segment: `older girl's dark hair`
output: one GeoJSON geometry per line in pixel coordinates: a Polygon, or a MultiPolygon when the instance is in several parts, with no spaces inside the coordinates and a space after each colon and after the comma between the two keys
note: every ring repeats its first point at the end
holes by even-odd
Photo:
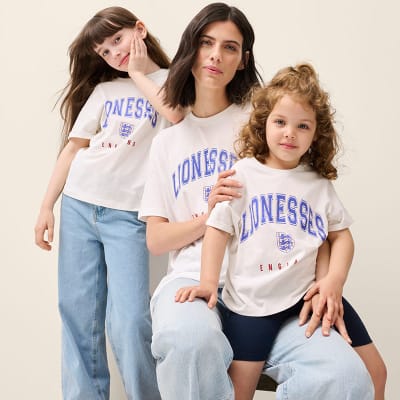
{"type": "Polygon", "coordinates": [[[332,163],[339,149],[339,142],[337,133],[334,126],[334,111],[331,106],[328,93],[321,88],[316,72],[310,64],[304,63],[282,69],[276,74],[267,86],[257,91],[253,98],[253,109],[248,122],[241,131],[239,137],[235,143],[235,148],[240,158],[253,157],[264,164],[269,154],[269,150],[266,139],[266,122],[276,103],[285,95],[290,95],[307,104],[316,112],[316,127],[315,138],[309,150],[300,158],[300,163],[308,165],[323,177],[332,180],[337,178],[337,169],[332,163]]]}
{"type": "Polygon", "coordinates": [[[249,99],[253,88],[259,87],[262,79],[255,65],[253,47],[255,38],[253,29],[245,15],[239,9],[227,5],[223,3],[212,3],[203,8],[192,20],[184,31],[176,54],[171,63],[169,75],[164,86],[166,103],[173,107],[179,106],[186,107],[194,104],[196,95],[195,93],[194,78],[191,71],[194,64],[198,49],[200,38],[206,27],[213,22],[222,21],[232,21],[241,33],[243,37],[242,55],[243,69],[237,71],[233,79],[227,86],[227,94],[230,102],[238,104],[242,104],[249,99]]]}
{"type": "MultiPolygon", "coordinates": [[[[120,7],[110,7],[97,12],[85,25],[69,48],[70,63],[69,67],[70,71],[70,79],[67,85],[62,92],[62,100],[60,109],[62,117],[64,121],[61,149],[64,147],[68,139],[68,135],[80,111],[97,84],[101,82],[110,81],[118,77],[128,77],[128,73],[115,70],[112,68],[95,52],[94,47],[103,43],[106,38],[113,35],[120,30],[124,28],[133,28],[139,19],[127,9],[120,7]]],[[[169,58],[161,47],[157,39],[148,32],[145,41],[148,55],[156,64],[162,68],[169,68],[170,62],[169,58]]]]}

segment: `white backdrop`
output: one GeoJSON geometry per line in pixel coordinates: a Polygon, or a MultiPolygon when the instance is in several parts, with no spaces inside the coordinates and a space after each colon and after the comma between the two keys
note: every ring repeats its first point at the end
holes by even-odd
{"type": "MultiPolygon", "coordinates": [[[[301,0],[261,1],[237,0],[232,2],[246,13],[256,32],[255,56],[264,77],[267,81],[278,68],[304,60],[314,63],[337,111],[338,124],[346,151],[341,160],[341,175],[336,184],[340,196],[356,221],[352,229],[356,244],[356,255],[344,293],[363,317],[388,366],[387,400],[400,399],[398,332],[400,262],[395,254],[399,241],[399,213],[396,205],[400,194],[397,161],[399,156],[400,32],[398,25],[399,7],[397,0],[301,0]]],[[[208,1],[166,0],[148,0],[139,2],[90,0],[65,2],[37,0],[32,2],[7,2],[1,9],[1,93],[0,97],[1,149],[1,252],[2,256],[0,289],[1,319],[0,342],[0,397],[6,399],[60,399],[60,324],[57,307],[57,236],[55,250],[50,253],[41,251],[33,245],[33,230],[38,210],[58,151],[60,124],[58,110],[52,110],[59,91],[68,79],[67,47],[83,25],[97,10],[112,5],[128,7],[146,23],[150,31],[158,37],[169,55],[173,56],[182,32],[189,21],[208,1]]],[[[124,399],[116,369],[112,363],[112,400],[124,399]]],[[[152,260],[153,287],[164,270],[164,258],[152,260]]],[[[256,399],[273,399],[273,394],[257,393],[256,399]]]]}

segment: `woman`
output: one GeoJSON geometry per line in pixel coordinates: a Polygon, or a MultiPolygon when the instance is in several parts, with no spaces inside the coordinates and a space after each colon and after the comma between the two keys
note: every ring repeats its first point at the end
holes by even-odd
{"type": "MultiPolygon", "coordinates": [[[[255,65],[253,52],[254,36],[253,29],[241,11],[221,3],[214,3],[207,6],[196,15],[183,33],[180,45],[171,66],[169,76],[164,86],[167,102],[171,106],[191,106],[191,111],[182,122],[163,131],[153,142],[150,157],[150,168],[139,215],[147,221],[147,245],[153,254],[170,252],[169,271],[156,290],[152,300],[153,332],[152,352],[157,361],[157,378],[162,399],[195,399],[202,400],[231,399],[234,395],[227,371],[232,359],[232,350],[221,329],[220,317],[216,309],[211,309],[201,300],[190,303],[178,303],[173,299],[178,288],[198,284],[200,277],[200,260],[202,239],[208,214],[217,201],[226,200],[226,191],[219,185],[213,189],[218,176],[226,176],[235,159],[233,144],[237,133],[248,117],[249,108],[248,101],[253,89],[261,84],[255,65]]],[[[315,334],[308,340],[296,321],[291,320],[279,334],[267,362],[268,372],[278,383],[277,398],[298,399],[323,398],[327,400],[342,398],[372,399],[372,385],[366,369],[358,357],[338,334],[331,334],[329,339],[315,334]],[[337,354],[341,354],[340,365],[335,365],[337,354]],[[353,384],[346,383],[350,371],[353,384]]]]}

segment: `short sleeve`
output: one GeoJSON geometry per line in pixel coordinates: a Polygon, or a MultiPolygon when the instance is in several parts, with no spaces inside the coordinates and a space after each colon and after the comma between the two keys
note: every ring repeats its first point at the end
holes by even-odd
{"type": "Polygon", "coordinates": [[[89,139],[93,137],[100,129],[101,118],[103,112],[105,99],[100,85],[97,85],[81,110],[69,134],[69,138],[73,137],[89,139]]]}
{"type": "Polygon", "coordinates": [[[144,221],[150,216],[156,216],[168,218],[167,197],[168,193],[164,177],[165,177],[165,171],[163,171],[163,155],[166,153],[162,151],[162,144],[158,136],[153,141],[150,151],[148,173],[146,180],[139,213],[139,218],[144,221]]]}
{"type": "Polygon", "coordinates": [[[329,181],[328,184],[329,201],[328,216],[328,230],[329,232],[342,230],[348,228],[353,222],[353,220],[349,213],[344,206],[338,196],[332,182],[329,181]]]}

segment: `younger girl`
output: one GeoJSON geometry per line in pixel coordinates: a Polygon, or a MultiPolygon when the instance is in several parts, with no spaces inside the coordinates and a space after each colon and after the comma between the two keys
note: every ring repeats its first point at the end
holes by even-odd
{"type": "MultiPolygon", "coordinates": [[[[340,298],[353,255],[353,241],[349,228],[352,220],[338,198],[331,181],[337,177],[337,171],[332,162],[337,150],[337,142],[328,95],[321,89],[314,69],[308,63],[286,68],[277,73],[270,83],[256,94],[253,102],[254,108],[248,123],[242,130],[236,143],[240,160],[235,165],[237,179],[245,184],[241,198],[216,204],[209,217],[203,243],[200,287],[182,288],[177,294],[178,301],[200,297],[205,298],[211,308],[217,303],[219,278],[226,246],[229,242],[229,264],[222,296],[228,309],[223,320],[224,330],[234,350],[234,358],[229,371],[235,390],[235,400],[252,399],[262,369],[275,339],[283,323],[290,317],[297,315],[303,304],[304,295],[321,273],[315,270],[318,249],[326,239],[330,243],[331,251],[328,273],[317,283],[323,293],[334,293],[333,298],[340,298]]],[[[384,365],[364,328],[348,303],[343,299],[345,321],[354,346],[363,346],[362,354],[368,345],[367,367],[372,373],[384,365]]],[[[377,389],[376,398],[383,399],[383,389],[377,389]]]]}
{"type": "Polygon", "coordinates": [[[107,362],[105,339],[105,320],[109,338],[129,399],[159,399],[153,359],[150,352],[151,326],[149,311],[149,289],[148,256],[145,240],[145,224],[138,220],[137,213],[146,176],[147,157],[151,142],[160,129],[181,118],[181,113],[163,105],[159,90],[167,76],[169,60],[157,41],[147,30],[144,24],[128,10],[118,7],[110,7],[99,12],[89,20],[69,48],[71,77],[61,107],[64,119],[64,146],[59,156],[41,207],[35,230],[37,246],[50,251],[53,238],[54,220],[53,207],[62,190],[59,257],[59,307],[62,320],[62,378],[64,399],[109,399],[109,372],[107,362]],[[160,106],[157,112],[152,105],[160,106]]]}

